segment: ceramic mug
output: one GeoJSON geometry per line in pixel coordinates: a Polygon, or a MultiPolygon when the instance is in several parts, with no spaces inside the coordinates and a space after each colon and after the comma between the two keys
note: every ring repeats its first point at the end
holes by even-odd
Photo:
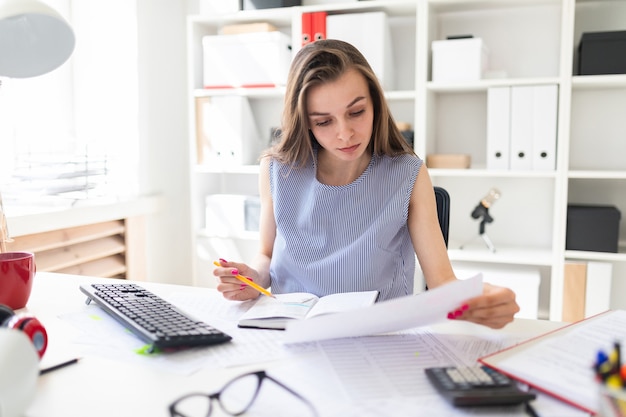
{"type": "Polygon", "coordinates": [[[0,304],[3,304],[14,310],[25,308],[31,292],[36,269],[34,254],[29,252],[5,252],[0,254],[0,304]]]}

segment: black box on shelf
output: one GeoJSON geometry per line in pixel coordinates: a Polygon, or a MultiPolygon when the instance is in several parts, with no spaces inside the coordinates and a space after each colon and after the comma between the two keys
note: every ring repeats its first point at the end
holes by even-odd
{"type": "Polygon", "coordinates": [[[612,206],[569,204],[567,211],[566,242],[566,250],[573,250],[592,251],[601,252],[618,252],[618,245],[619,225],[621,214],[619,210],[612,206]]]}
{"type": "Polygon", "coordinates": [[[586,75],[615,74],[626,74],[626,31],[611,31],[607,32],[591,32],[583,33],[581,39],[579,46],[579,75],[586,75]]]}
{"type": "Polygon", "coordinates": [[[241,0],[241,10],[250,10],[263,9],[285,7],[297,6],[301,6],[302,0],[241,0]]]}

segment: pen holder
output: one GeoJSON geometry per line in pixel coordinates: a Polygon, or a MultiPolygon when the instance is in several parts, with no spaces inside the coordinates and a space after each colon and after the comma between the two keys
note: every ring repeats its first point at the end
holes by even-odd
{"type": "Polygon", "coordinates": [[[597,416],[602,417],[626,417],[626,389],[612,388],[608,387],[603,384],[600,384],[599,389],[599,404],[597,416]]]}

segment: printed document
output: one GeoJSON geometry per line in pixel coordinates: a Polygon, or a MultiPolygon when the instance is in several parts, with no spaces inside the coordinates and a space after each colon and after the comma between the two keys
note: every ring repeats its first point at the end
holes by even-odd
{"type": "Polygon", "coordinates": [[[287,323],[285,338],[285,342],[290,343],[324,340],[347,337],[365,336],[393,332],[427,325],[446,320],[449,312],[457,309],[468,299],[482,294],[482,273],[465,280],[459,280],[416,295],[408,296],[377,303],[369,307],[325,316],[320,316],[305,320],[294,321],[287,323]]]}

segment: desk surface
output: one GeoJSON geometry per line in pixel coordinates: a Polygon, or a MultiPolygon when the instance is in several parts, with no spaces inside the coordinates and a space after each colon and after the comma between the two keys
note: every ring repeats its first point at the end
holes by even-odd
{"type": "MultiPolygon", "coordinates": [[[[85,305],[85,296],[78,290],[79,284],[92,281],[110,282],[106,279],[47,273],[37,273],[34,288],[26,309],[45,325],[49,334],[49,346],[41,366],[49,365],[76,356],[81,358],[80,363],[40,376],[36,397],[26,413],[27,417],[54,416],[166,416],[168,404],[179,396],[193,391],[206,393],[218,390],[227,380],[248,370],[269,369],[285,365],[286,359],[272,360],[229,367],[200,369],[190,374],[178,374],[161,367],[150,367],[143,364],[119,360],[113,355],[93,354],[80,343],[80,330],[67,319],[67,314],[81,314],[88,308],[98,308],[85,305]]],[[[557,328],[561,324],[547,321],[519,319],[502,330],[496,331],[469,323],[459,322],[446,322],[432,328],[443,334],[484,336],[488,339],[494,335],[511,334],[526,338],[557,328]]],[[[206,295],[207,300],[220,296],[212,289],[141,282],[145,287],[164,297],[174,294],[206,295]]],[[[241,329],[255,332],[259,330],[241,329]]]]}

